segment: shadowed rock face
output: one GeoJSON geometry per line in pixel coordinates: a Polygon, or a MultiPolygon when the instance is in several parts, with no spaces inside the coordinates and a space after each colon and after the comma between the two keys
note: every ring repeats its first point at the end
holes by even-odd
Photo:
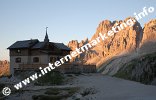
{"type": "Polygon", "coordinates": [[[156,79],[156,51],[155,53],[147,54],[136,57],[130,61],[126,63],[123,65],[122,66],[120,69],[115,75],[117,77],[126,79],[140,82],[145,84],[149,84],[153,83],[151,84],[156,85],[156,83],[152,81],[156,79]]]}

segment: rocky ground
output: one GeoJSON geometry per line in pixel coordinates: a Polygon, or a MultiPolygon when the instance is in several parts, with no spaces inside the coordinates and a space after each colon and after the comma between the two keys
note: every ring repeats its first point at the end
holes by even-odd
{"type": "Polygon", "coordinates": [[[125,80],[113,77],[107,76],[101,74],[95,73],[97,74],[90,74],[72,75],[68,75],[68,81],[66,84],[57,86],[28,86],[28,87],[11,95],[4,99],[9,100],[32,100],[30,99],[37,100],[83,100],[155,100],[156,98],[156,94],[155,96],[156,91],[156,87],[154,86],[141,84],[141,83],[125,80]]]}

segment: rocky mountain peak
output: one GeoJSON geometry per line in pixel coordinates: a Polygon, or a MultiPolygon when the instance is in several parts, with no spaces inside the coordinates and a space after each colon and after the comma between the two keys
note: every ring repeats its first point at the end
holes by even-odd
{"type": "Polygon", "coordinates": [[[145,24],[143,32],[144,34],[143,33],[142,44],[143,44],[147,42],[151,42],[149,41],[153,42],[151,41],[156,41],[156,19],[154,19],[145,24]]]}
{"type": "Polygon", "coordinates": [[[74,48],[83,46],[83,45],[96,38],[99,36],[99,33],[105,34],[114,27],[119,26],[123,23],[128,23],[129,20],[129,25],[130,26],[128,26],[116,33],[112,36],[108,38],[104,41],[102,41],[97,45],[90,50],[79,56],[78,59],[80,59],[87,64],[96,64],[98,68],[108,60],[114,57],[127,53],[136,52],[137,49],[139,49],[139,45],[144,43],[144,42],[156,40],[156,20],[152,20],[148,23],[144,25],[146,26],[142,29],[142,28],[139,22],[134,19],[136,18],[130,17],[127,18],[123,20],[117,20],[113,21],[105,20],[101,22],[100,23],[97,28],[95,33],[92,37],[91,39],[82,40],[79,44],[78,41],[70,41],[68,45],[70,47],[74,50],[74,48]],[[131,18],[132,21],[130,21],[131,18]],[[133,25],[130,25],[131,24],[133,25]]]}

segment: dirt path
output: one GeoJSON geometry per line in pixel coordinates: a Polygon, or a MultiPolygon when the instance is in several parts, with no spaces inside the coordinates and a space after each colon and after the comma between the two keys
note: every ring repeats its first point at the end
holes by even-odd
{"type": "Polygon", "coordinates": [[[81,75],[76,78],[73,83],[75,85],[79,84],[81,86],[85,88],[95,88],[97,92],[96,94],[89,95],[83,98],[89,98],[89,100],[123,100],[156,100],[156,86],[154,86],[146,85],[135,82],[130,81],[117,78],[108,76],[106,76],[99,74],[91,74],[89,75],[81,75]]]}

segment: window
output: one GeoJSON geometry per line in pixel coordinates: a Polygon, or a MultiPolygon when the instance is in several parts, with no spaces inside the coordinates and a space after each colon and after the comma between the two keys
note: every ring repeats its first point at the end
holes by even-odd
{"type": "Polygon", "coordinates": [[[56,58],[54,57],[50,57],[50,62],[52,63],[56,61],[56,58]]]}
{"type": "Polygon", "coordinates": [[[21,50],[17,49],[16,53],[17,51],[17,53],[21,53],[21,50]]]}
{"type": "Polygon", "coordinates": [[[58,55],[57,60],[60,60],[60,57],[58,55]]]}
{"type": "Polygon", "coordinates": [[[33,60],[34,64],[35,63],[39,62],[39,57],[34,57],[33,60]]]}
{"type": "Polygon", "coordinates": [[[17,63],[21,63],[21,58],[19,57],[15,59],[16,64],[17,63]]]}

